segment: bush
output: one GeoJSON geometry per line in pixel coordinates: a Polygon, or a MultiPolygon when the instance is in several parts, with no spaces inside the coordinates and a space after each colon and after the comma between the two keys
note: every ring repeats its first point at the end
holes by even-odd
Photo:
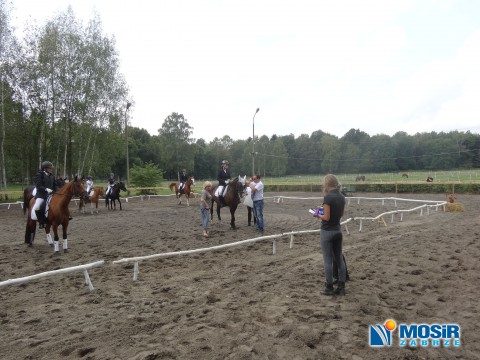
{"type": "MultiPolygon", "coordinates": [[[[130,171],[131,183],[137,187],[155,187],[159,185],[163,180],[163,171],[156,165],[150,162],[146,164],[142,167],[136,166],[130,171]]],[[[141,193],[144,194],[148,190],[142,190],[141,193]]]]}

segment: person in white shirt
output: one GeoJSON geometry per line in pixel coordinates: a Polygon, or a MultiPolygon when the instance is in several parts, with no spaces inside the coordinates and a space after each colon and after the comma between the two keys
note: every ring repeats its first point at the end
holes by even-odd
{"type": "Polygon", "coordinates": [[[260,179],[260,175],[257,174],[252,177],[253,182],[249,184],[249,186],[252,192],[253,204],[254,213],[256,217],[257,223],[257,230],[262,233],[264,232],[264,221],[263,217],[264,199],[264,186],[260,179]]]}

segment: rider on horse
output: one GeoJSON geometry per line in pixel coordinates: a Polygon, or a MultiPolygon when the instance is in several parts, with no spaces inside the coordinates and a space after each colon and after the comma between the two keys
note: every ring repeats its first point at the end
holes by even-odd
{"type": "Polygon", "coordinates": [[[43,229],[45,226],[46,219],[44,206],[42,206],[50,194],[57,189],[57,185],[53,173],[54,167],[52,163],[48,161],[44,161],[41,165],[41,170],[36,174],[35,179],[36,192],[35,197],[35,203],[33,207],[39,223],[39,228],[43,229]]]}
{"type": "Polygon", "coordinates": [[[225,206],[224,196],[224,192],[226,187],[232,178],[228,169],[230,163],[226,160],[222,160],[222,167],[219,171],[217,177],[218,182],[219,180],[219,185],[217,191],[218,197],[222,206],[225,206]]]}
{"type": "Polygon", "coordinates": [[[91,193],[93,189],[93,181],[92,176],[87,176],[86,181],[86,191],[89,197],[91,196],[91,193]]]}
{"type": "Polygon", "coordinates": [[[179,191],[183,191],[183,189],[185,185],[186,181],[188,181],[188,177],[186,173],[186,169],[183,169],[179,176],[179,191]]]}
{"type": "Polygon", "coordinates": [[[107,183],[107,189],[105,195],[105,197],[109,197],[108,196],[112,190],[112,189],[115,184],[114,173],[110,173],[110,176],[107,183]]]}

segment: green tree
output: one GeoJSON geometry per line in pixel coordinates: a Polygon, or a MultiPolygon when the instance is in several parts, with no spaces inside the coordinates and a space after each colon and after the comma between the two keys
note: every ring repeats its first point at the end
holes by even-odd
{"type": "Polygon", "coordinates": [[[191,137],[193,128],[188,123],[187,119],[184,118],[183,114],[179,114],[174,112],[164,120],[161,128],[158,130],[160,143],[161,154],[164,163],[166,174],[168,178],[177,178],[180,170],[184,168],[188,171],[194,168],[194,159],[195,155],[192,147],[193,140],[191,137]]]}
{"type": "MultiPolygon", "coordinates": [[[[152,163],[147,163],[142,166],[138,166],[136,165],[131,169],[130,174],[131,182],[137,187],[155,187],[161,184],[163,177],[163,173],[161,169],[156,165],[152,163]]],[[[144,189],[141,193],[145,193],[144,189]]]]}

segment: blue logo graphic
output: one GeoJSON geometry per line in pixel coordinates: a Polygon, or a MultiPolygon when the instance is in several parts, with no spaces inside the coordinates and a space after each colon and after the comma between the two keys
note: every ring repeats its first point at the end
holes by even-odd
{"type": "Polygon", "coordinates": [[[391,346],[392,340],[392,333],[396,326],[395,321],[391,320],[387,320],[384,325],[377,324],[375,325],[370,325],[369,338],[369,345],[373,347],[391,346]]]}
{"type": "MultiPolygon", "coordinates": [[[[398,324],[398,347],[404,347],[408,346],[411,347],[461,347],[461,329],[459,324],[436,324],[398,324]]],[[[369,345],[372,347],[383,347],[392,345],[392,333],[397,327],[395,320],[389,319],[382,325],[378,324],[369,326],[369,345]]]]}

